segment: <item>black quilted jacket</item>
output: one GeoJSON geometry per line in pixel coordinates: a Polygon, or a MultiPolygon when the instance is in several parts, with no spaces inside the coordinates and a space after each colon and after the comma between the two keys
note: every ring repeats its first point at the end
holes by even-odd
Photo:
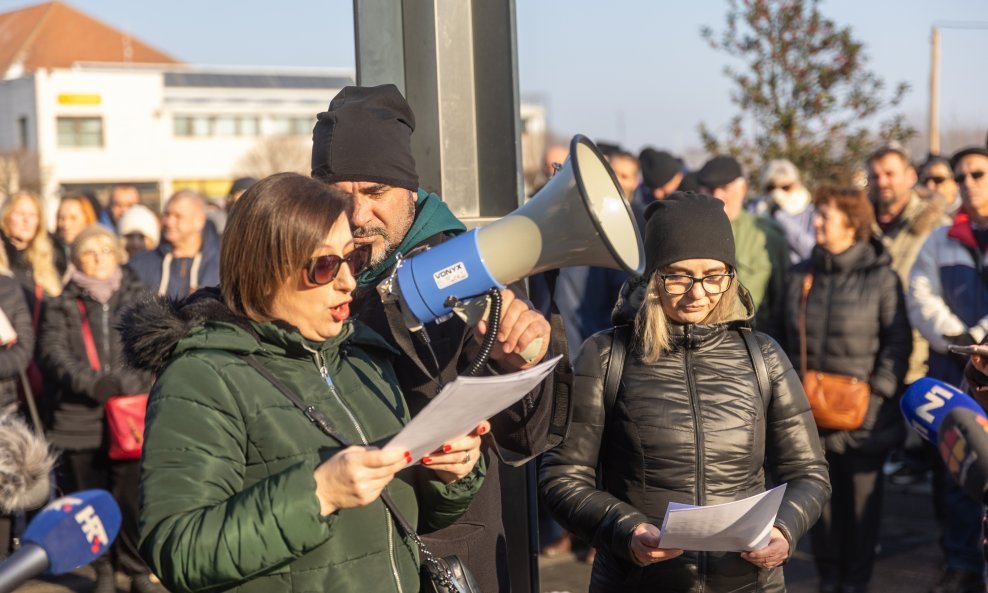
{"type": "Polygon", "coordinates": [[[858,242],[842,253],[834,255],[819,247],[814,248],[810,258],[794,267],[789,281],[785,315],[788,351],[795,367],[800,368],[799,320],[802,285],[808,271],[813,269],[813,282],[808,297],[806,315],[807,369],[853,376],[869,382],[873,395],[862,427],[853,431],[821,430],[821,436],[826,450],[841,453],[849,449],[880,454],[895,446],[904,436],[904,428],[898,402],[913,343],[902,290],[898,276],[890,267],[891,257],[879,241],[858,242]]]}
{"type": "Polygon", "coordinates": [[[657,591],[670,592],[785,591],[782,569],[760,570],[734,553],[686,552],[680,557],[643,568],[632,562],[628,546],[634,527],[645,521],[660,527],[669,502],[709,505],[739,500],[766,490],[766,469],[774,483],[789,483],[775,524],[790,541],[790,551],[819,516],[830,491],[827,467],[800,380],[781,348],[768,335],[755,333],[766,363],[772,387],[767,399],[760,396],[753,366],[737,328],[741,322],[723,324],[674,326],[674,347],[656,363],[646,365],[632,347],[628,353],[619,394],[604,431],[603,380],[611,346],[611,330],[596,334],[585,342],[576,362],[573,419],[565,444],[545,454],[539,481],[543,498],[561,525],[592,542],[598,550],[590,591],[657,591]],[[596,486],[598,460],[602,453],[603,490],[596,486]]]}

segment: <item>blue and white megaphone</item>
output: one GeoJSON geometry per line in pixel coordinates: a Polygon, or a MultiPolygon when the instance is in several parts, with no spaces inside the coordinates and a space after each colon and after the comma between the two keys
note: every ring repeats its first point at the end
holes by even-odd
{"type": "Polygon", "coordinates": [[[610,167],[595,145],[584,136],[578,135],[571,140],[569,158],[546,186],[521,207],[498,220],[402,260],[397,268],[396,277],[385,281],[379,288],[383,298],[399,298],[403,310],[423,324],[447,316],[466,301],[485,294],[490,288],[501,288],[524,277],[555,268],[584,265],[621,269],[636,275],[643,273],[645,262],[643,243],[631,210],[610,167]]]}
{"type": "Polygon", "coordinates": [[[51,502],[30,522],[22,537],[23,546],[0,564],[0,593],[9,593],[28,580],[40,574],[54,575],[66,573],[93,562],[107,551],[119,532],[121,521],[121,514],[117,504],[109,492],[102,490],[87,490],[68,495],[51,502]]]}

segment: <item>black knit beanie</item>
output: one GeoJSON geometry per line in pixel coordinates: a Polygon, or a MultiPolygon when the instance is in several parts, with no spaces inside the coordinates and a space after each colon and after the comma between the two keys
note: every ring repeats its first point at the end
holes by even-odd
{"type": "Polygon", "coordinates": [[[639,156],[642,178],[645,186],[652,190],[662,187],[682,171],[682,165],[674,156],[667,152],[646,147],[639,156]]]}
{"type": "Polygon", "coordinates": [[[331,101],[327,111],[318,114],[313,133],[311,176],[327,182],[348,181],[366,181],[404,188],[414,191],[418,188],[418,178],[414,159],[411,152],[410,140],[415,124],[412,110],[394,84],[387,84],[373,87],[346,86],[331,101]]]}
{"type": "Polygon", "coordinates": [[[707,195],[676,191],[664,199],[652,202],[645,211],[646,223],[644,242],[646,261],[645,277],[649,277],[659,268],[678,261],[689,259],[712,259],[723,262],[733,268],[736,264],[735,245],[732,228],[722,201],[707,195]]]}

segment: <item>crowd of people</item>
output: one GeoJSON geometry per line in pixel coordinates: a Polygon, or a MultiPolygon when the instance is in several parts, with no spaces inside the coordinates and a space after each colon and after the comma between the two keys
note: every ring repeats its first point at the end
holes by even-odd
{"type": "MultiPolygon", "coordinates": [[[[818,373],[841,374],[868,386],[868,404],[862,423],[851,430],[817,427],[832,492],[808,533],[823,593],[867,591],[877,550],[885,475],[891,455],[907,461],[896,466],[933,469],[934,510],[940,522],[944,569],[932,593],[984,592],[981,504],[964,495],[936,457],[903,422],[897,401],[913,381],[927,375],[961,387],[967,358],[947,353],[947,346],[981,343],[988,327],[988,278],[981,271],[986,263],[988,184],[980,182],[988,168],[988,148],[974,147],[914,163],[901,145],[878,146],[862,164],[865,186],[806,185],[798,168],[788,160],[769,160],[760,174],[760,188],[751,192],[740,163],[731,156],[715,156],[693,172],[671,153],[646,147],[636,159],[618,146],[604,146],[646,240],[646,256],[656,256],[648,237],[663,224],[648,214],[668,211],[656,205],[695,191],[722,200],[736,249],[727,268],[751,296],[750,326],[774,339],[801,380],[818,373]],[[619,169],[638,181],[624,185],[619,169]]],[[[626,549],[612,549],[609,515],[600,511],[596,498],[610,492],[640,510],[649,503],[635,500],[628,485],[677,501],[698,504],[706,498],[693,482],[685,488],[666,471],[660,484],[649,481],[650,471],[677,450],[668,442],[651,450],[643,435],[623,444],[645,466],[612,459],[611,444],[634,435],[652,434],[641,426],[689,426],[697,434],[720,429],[706,408],[700,419],[680,418],[666,409],[677,401],[676,389],[662,389],[663,377],[653,377],[647,393],[637,388],[639,371],[649,365],[647,342],[638,341],[632,381],[623,381],[617,399],[599,403],[612,341],[618,333],[592,335],[610,325],[632,324],[640,341],[648,296],[638,296],[627,315],[630,282],[621,294],[596,308],[571,308],[564,311],[575,328],[597,324],[570,349],[577,360],[577,394],[597,392],[586,413],[576,415],[591,428],[574,423],[571,434],[590,429],[588,436],[547,453],[542,472],[543,502],[570,532],[544,542],[543,554],[571,550],[573,535],[589,543],[598,590],[631,590],[633,581],[610,580],[643,562],[626,549]],[[636,401],[646,394],[659,399],[648,412],[636,401]],[[602,472],[613,465],[630,475],[602,472]],[[617,478],[621,494],[609,490],[617,478]],[[567,490],[597,494],[568,495],[567,490]],[[608,558],[597,568],[601,552],[608,558]]],[[[697,385],[693,399],[703,406],[703,385],[716,379],[697,380],[691,365],[702,359],[705,344],[681,345],[674,333],[662,351],[673,360],[691,348],[695,355],[684,379],[697,385]]],[[[683,276],[703,307],[721,290],[697,269],[683,276]],[[705,299],[698,289],[702,277],[705,299]]],[[[693,236],[713,241],[718,232],[708,215],[704,225],[681,235],[676,232],[687,223],[665,230],[686,245],[693,236]]],[[[565,270],[559,276],[571,279],[565,289],[575,303],[599,286],[565,270]]],[[[650,295],[675,301],[674,291],[648,284],[661,274],[638,281],[650,295]]],[[[706,454],[690,451],[677,459],[717,458],[717,448],[705,441],[706,454]]],[[[711,313],[705,323],[723,330],[725,319],[711,313]]],[[[608,514],[627,510],[606,496],[608,514]]],[[[771,467],[758,448],[756,459],[771,467]]],[[[735,371],[718,373],[736,379],[735,371]]],[[[721,351],[722,365],[731,357],[721,351]]]]}
{"type": "MultiPolygon", "coordinates": [[[[156,215],[133,185],[112,187],[106,209],[91,195],[68,192],[60,198],[53,230],[46,229],[42,200],[27,191],[6,196],[0,209],[0,339],[0,409],[15,414],[30,400],[58,457],[58,490],[109,489],[120,504],[124,523],[111,555],[95,563],[98,593],[115,591],[115,571],[124,572],[137,593],[193,591],[419,590],[425,558],[458,555],[485,593],[511,591],[499,479],[505,465],[537,458],[541,504],[566,532],[546,548],[580,537],[594,550],[590,591],[686,591],[785,590],[783,567],[804,535],[810,538],[822,593],[866,592],[875,562],[886,459],[909,439],[897,403],[909,383],[928,375],[958,385],[978,375],[946,347],[979,343],[988,338],[988,148],[973,147],[915,164],[899,145],[877,147],[864,164],[866,188],[813,184],[788,160],[772,160],[755,176],[731,156],[717,155],[693,172],[671,153],[648,147],[638,155],[601,144],[644,240],[645,272],[640,278],[590,267],[566,268],[555,279],[502,289],[501,327],[482,374],[502,374],[528,368],[550,353],[549,301],[564,318],[573,374],[567,391],[554,374],[511,407],[421,459],[380,446],[477,359],[487,324],[472,327],[457,317],[413,332],[376,289],[404,255],[467,231],[437,195],[420,187],[411,148],[415,116],[395,86],[346,87],[315,120],[311,177],[291,174],[236,180],[224,208],[215,212],[198,192],[180,188],[156,215]],[[660,525],[670,502],[705,505],[736,501],[782,483],[788,485],[766,546],[741,552],[703,552],[660,548],[660,525]],[[812,374],[843,375],[866,387],[866,414],[851,428],[820,427],[804,389],[812,374]],[[112,397],[150,392],[142,459],[110,459],[104,406],[112,397]],[[550,449],[547,428],[562,391],[571,393],[572,420],[562,445],[550,449]],[[540,343],[535,359],[520,355],[540,343]]],[[[944,572],[933,593],[984,593],[981,508],[935,462],[935,508],[943,529],[944,572]]],[[[0,558],[9,551],[13,526],[10,517],[0,517],[0,558]]],[[[552,149],[547,164],[565,162],[565,150],[552,149]]]]}

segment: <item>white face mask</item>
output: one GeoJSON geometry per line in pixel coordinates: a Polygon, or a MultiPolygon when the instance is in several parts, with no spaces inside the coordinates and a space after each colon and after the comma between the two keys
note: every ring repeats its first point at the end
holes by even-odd
{"type": "Polygon", "coordinates": [[[780,188],[774,189],[769,195],[773,203],[788,214],[795,215],[804,211],[811,201],[811,195],[805,187],[801,186],[786,192],[780,188]]]}

